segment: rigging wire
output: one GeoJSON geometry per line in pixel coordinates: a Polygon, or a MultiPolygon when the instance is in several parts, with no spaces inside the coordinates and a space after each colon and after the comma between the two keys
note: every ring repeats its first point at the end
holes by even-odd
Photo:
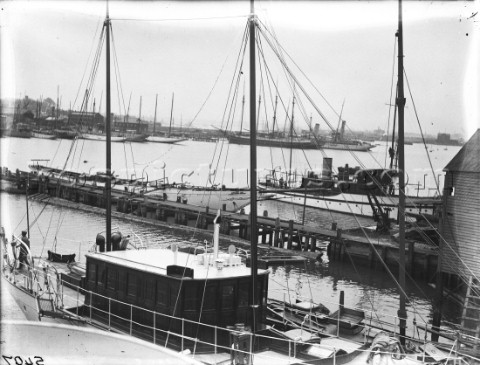
{"type": "MultiPolygon", "coordinates": [[[[435,172],[429,155],[425,139],[423,132],[418,115],[417,110],[408,79],[406,72],[404,68],[404,73],[406,81],[407,81],[407,85],[414,110],[415,115],[418,125],[422,138],[428,159],[429,163],[433,176],[435,176],[435,172]]],[[[434,179],[435,181],[436,186],[438,194],[440,194],[440,189],[438,183],[436,179],[434,179]]]]}
{"type": "Polygon", "coordinates": [[[94,41],[97,35],[97,34],[101,24],[102,26],[102,34],[104,29],[103,24],[104,19],[99,17],[99,21],[98,21],[96,30],[93,36],[92,43],[92,47],[91,47],[89,55],[86,62],[84,72],[81,79],[77,93],[74,100],[73,107],[76,103],[79,95],[80,94],[81,86],[85,77],[87,70],[87,69],[91,55],[92,55],[93,47],[95,43],[94,41]]]}

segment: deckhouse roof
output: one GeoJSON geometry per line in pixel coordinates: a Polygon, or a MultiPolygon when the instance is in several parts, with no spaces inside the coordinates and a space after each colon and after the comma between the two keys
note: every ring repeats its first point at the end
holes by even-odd
{"type": "MultiPolygon", "coordinates": [[[[199,262],[200,255],[196,255],[179,252],[176,253],[176,263],[174,254],[171,250],[150,248],[143,250],[128,250],[86,254],[87,258],[92,258],[113,264],[133,269],[158,275],[167,275],[167,266],[174,265],[184,266],[194,270],[194,274],[193,279],[216,279],[249,276],[252,271],[243,264],[239,265],[229,266],[225,263],[223,269],[217,269],[216,265],[211,265],[207,266],[199,262]]],[[[266,270],[258,270],[263,273],[266,270]]]]}
{"type": "Polygon", "coordinates": [[[467,172],[480,173],[480,128],[474,134],[465,144],[444,169],[444,171],[457,172],[467,172]]]}

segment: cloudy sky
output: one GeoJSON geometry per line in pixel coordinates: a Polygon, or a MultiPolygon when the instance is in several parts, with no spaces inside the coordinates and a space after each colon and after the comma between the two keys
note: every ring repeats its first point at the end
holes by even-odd
{"type": "MultiPolygon", "coordinates": [[[[110,1],[109,10],[112,21],[114,48],[119,77],[113,77],[112,112],[122,113],[131,96],[129,115],[139,115],[142,97],[142,117],[153,119],[156,93],[158,97],[157,121],[169,122],[172,96],[175,92],[174,119],[176,124],[200,126],[221,126],[226,100],[250,7],[248,2],[110,1]]],[[[353,130],[387,128],[392,77],[396,77],[394,62],[395,33],[397,29],[398,6],[396,2],[256,1],[255,11],[261,21],[271,30],[309,82],[320,92],[330,105],[326,105],[318,92],[312,96],[332,123],[336,124],[343,103],[342,117],[353,130]]],[[[460,133],[468,138],[479,126],[479,53],[480,48],[478,2],[431,2],[405,1],[404,6],[404,38],[405,70],[411,88],[407,91],[406,132],[418,132],[415,109],[424,131],[433,134],[439,132],[460,133]]],[[[2,1],[1,20],[1,85],[2,97],[57,98],[57,87],[62,108],[79,108],[106,13],[106,2],[82,1],[15,1],[2,1]]],[[[93,93],[97,108],[105,109],[105,97],[103,75],[104,59],[100,63],[93,93]]],[[[313,108],[306,107],[307,114],[325,130],[325,125],[313,108]]]]}

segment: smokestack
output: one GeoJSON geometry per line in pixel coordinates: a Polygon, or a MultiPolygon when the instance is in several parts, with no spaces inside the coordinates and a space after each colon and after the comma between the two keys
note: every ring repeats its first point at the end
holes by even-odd
{"type": "Polygon", "coordinates": [[[322,177],[325,178],[331,178],[332,174],[332,158],[326,157],[323,158],[322,177]]]}

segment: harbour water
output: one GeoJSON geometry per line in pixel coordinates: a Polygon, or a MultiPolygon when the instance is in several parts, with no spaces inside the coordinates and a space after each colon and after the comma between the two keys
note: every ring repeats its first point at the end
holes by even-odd
{"type": "MultiPolygon", "coordinates": [[[[356,265],[348,260],[344,263],[330,262],[325,266],[312,259],[304,264],[279,266],[271,269],[270,284],[270,296],[282,299],[287,290],[299,296],[323,303],[332,311],[338,307],[339,293],[345,291],[345,305],[375,312],[380,311],[382,320],[392,322],[397,313],[399,296],[394,280],[381,269],[371,269],[356,265]]],[[[240,186],[247,186],[248,146],[223,146],[229,150],[227,162],[208,168],[216,160],[211,157],[219,146],[213,143],[187,141],[181,145],[166,145],[145,143],[128,144],[118,143],[112,145],[113,169],[117,174],[135,171],[137,176],[148,176],[150,181],[167,175],[170,181],[181,181],[181,175],[192,184],[205,185],[210,171],[217,170],[217,183],[240,186]],[[124,169],[121,162],[126,158],[135,170],[124,169]]],[[[104,216],[91,212],[86,212],[44,204],[40,201],[30,201],[29,217],[32,228],[30,233],[33,255],[45,254],[47,250],[56,250],[61,253],[76,253],[79,259],[92,247],[97,233],[104,231],[104,216]]],[[[72,160],[65,168],[86,172],[100,170],[104,163],[103,143],[82,140],[74,149],[70,149],[70,141],[62,140],[53,141],[33,139],[2,138],[2,167],[26,170],[31,159],[48,158],[52,167],[64,166],[61,161],[70,153],[72,160]]],[[[135,232],[147,246],[166,248],[173,242],[203,245],[210,235],[192,230],[181,230],[167,225],[162,228],[117,219],[113,219],[112,225],[124,233],[135,232]]],[[[422,145],[406,146],[408,173],[412,184],[420,181],[419,187],[423,189],[423,175],[426,174],[427,187],[418,194],[427,194],[443,168],[459,149],[459,147],[434,146],[431,159],[435,175],[430,172],[428,159],[419,157],[426,151],[422,145]]],[[[413,331],[413,322],[427,323],[431,320],[434,289],[429,283],[407,280],[409,331],[413,331]]],[[[1,224],[5,229],[8,237],[26,228],[25,196],[1,193],[1,224]]],[[[351,154],[345,151],[326,151],[334,160],[334,167],[342,165],[376,167],[384,162],[384,147],[378,146],[370,153],[351,154]]],[[[313,210],[306,213],[306,224],[330,227],[332,220],[343,223],[345,228],[351,228],[354,223],[351,218],[313,210]]],[[[267,210],[269,216],[292,217],[300,222],[303,216],[302,208],[267,201],[261,203],[259,211],[267,210]]],[[[275,158],[282,159],[282,150],[259,149],[259,169],[270,169],[275,158]]],[[[15,318],[18,314],[13,308],[9,297],[2,292],[2,318],[15,318]]],[[[459,312],[451,303],[445,303],[445,319],[454,323],[458,322],[459,312]]],[[[312,167],[321,169],[322,154],[317,151],[305,151],[312,167]]],[[[293,165],[301,173],[309,164],[299,162],[303,151],[296,151],[294,158],[298,162],[293,165]]],[[[232,242],[227,238],[221,238],[221,248],[226,249],[232,242]]],[[[360,223],[365,226],[374,222],[366,219],[360,223]]]]}

